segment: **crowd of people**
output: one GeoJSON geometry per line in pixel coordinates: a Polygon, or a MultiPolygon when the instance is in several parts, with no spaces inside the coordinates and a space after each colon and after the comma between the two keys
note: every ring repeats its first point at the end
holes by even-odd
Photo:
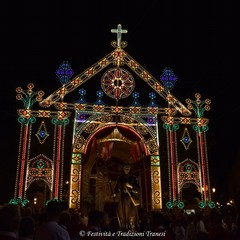
{"type": "Polygon", "coordinates": [[[75,240],[91,238],[94,239],[104,239],[108,238],[113,239],[149,239],[184,240],[240,240],[240,220],[238,214],[228,213],[223,214],[215,209],[209,211],[199,212],[188,214],[183,211],[165,213],[158,211],[148,211],[140,206],[138,209],[138,223],[137,228],[133,231],[124,232],[121,228],[117,215],[110,218],[108,213],[104,211],[93,210],[89,212],[87,216],[83,216],[77,209],[69,209],[63,208],[60,202],[52,200],[46,206],[42,211],[37,213],[29,206],[21,207],[23,206],[8,203],[0,206],[0,240],[75,240]]]}

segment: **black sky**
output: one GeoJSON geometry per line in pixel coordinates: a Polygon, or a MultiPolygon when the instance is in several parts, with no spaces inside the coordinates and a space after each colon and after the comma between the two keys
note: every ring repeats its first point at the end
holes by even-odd
{"type": "Polygon", "coordinates": [[[209,98],[212,102],[210,112],[206,112],[205,116],[210,119],[208,144],[209,156],[210,174],[214,180],[212,184],[224,194],[227,186],[227,177],[230,173],[237,156],[239,141],[234,140],[239,132],[235,126],[236,110],[239,109],[237,90],[233,81],[233,50],[232,39],[234,34],[231,1],[167,1],[154,0],[142,1],[137,0],[107,1],[87,0],[89,1],[23,1],[21,6],[15,6],[14,10],[7,5],[2,7],[0,12],[1,47],[1,125],[2,129],[1,140],[0,183],[0,203],[7,201],[13,197],[16,171],[19,133],[19,127],[16,110],[23,106],[15,98],[15,88],[20,86],[26,89],[27,84],[31,82],[35,84],[35,90],[44,90],[46,97],[61,86],[54,72],[63,61],[69,61],[76,75],[84,70],[109,53],[113,48],[109,43],[117,37],[109,31],[119,24],[129,32],[123,35],[123,40],[129,42],[126,51],[158,80],[165,67],[170,67],[179,79],[172,92],[183,104],[186,98],[194,99],[194,93],[200,93],[203,99],[209,98]]]}

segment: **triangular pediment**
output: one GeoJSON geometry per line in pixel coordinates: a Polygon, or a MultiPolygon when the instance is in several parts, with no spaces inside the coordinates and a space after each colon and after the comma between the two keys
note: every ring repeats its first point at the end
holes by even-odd
{"type": "MultiPolygon", "coordinates": [[[[64,84],[59,88],[47,97],[41,101],[40,105],[43,107],[49,107],[53,105],[59,109],[68,109],[81,110],[85,106],[77,106],[77,103],[74,104],[65,102],[63,101],[64,97],[78,88],[83,84],[92,79],[95,75],[99,74],[104,70],[111,69],[111,71],[115,71],[117,75],[118,70],[123,72],[125,68],[129,69],[135,74],[143,81],[154,90],[154,92],[163,98],[167,103],[169,109],[172,108],[171,110],[166,110],[156,109],[155,112],[156,113],[163,111],[173,114],[174,112],[178,112],[185,116],[190,116],[191,113],[184,104],[181,103],[169,90],[165,89],[163,85],[155,78],[144,68],[132,57],[122,48],[126,46],[126,42],[121,42],[121,37],[119,37],[119,28],[120,23],[117,30],[116,28],[117,38],[117,42],[113,41],[112,44],[115,48],[115,49],[104,57],[88,68],[81,73],[72,78],[70,81],[64,84]]],[[[105,72],[105,74],[111,75],[111,72],[105,72]]],[[[128,84],[132,84],[130,79],[128,79],[129,83],[128,84]]],[[[120,81],[124,81],[121,78],[120,81]]],[[[119,105],[118,108],[122,108],[119,105]]],[[[120,32],[121,33],[127,33],[125,32],[120,32]]],[[[114,109],[109,109],[112,111],[114,109]]]]}

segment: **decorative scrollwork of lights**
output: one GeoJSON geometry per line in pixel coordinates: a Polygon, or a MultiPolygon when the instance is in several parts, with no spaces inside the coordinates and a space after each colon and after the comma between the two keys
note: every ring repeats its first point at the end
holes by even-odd
{"type": "Polygon", "coordinates": [[[207,206],[210,208],[215,208],[215,203],[212,201],[200,201],[198,205],[199,205],[200,208],[205,208],[207,206]]]}
{"type": "Polygon", "coordinates": [[[169,201],[166,203],[166,207],[169,209],[172,209],[174,207],[178,207],[180,209],[184,208],[184,203],[182,201],[178,201],[176,200],[174,201],[169,201]]]}
{"type": "Polygon", "coordinates": [[[11,199],[9,202],[9,204],[13,204],[20,205],[23,207],[30,203],[31,202],[27,199],[19,198],[15,199],[11,199]]]}
{"type": "Polygon", "coordinates": [[[135,86],[135,82],[133,76],[126,70],[122,68],[113,68],[104,73],[102,77],[101,82],[101,86],[104,92],[110,97],[115,99],[119,99],[128,97],[132,92],[135,86]]]}

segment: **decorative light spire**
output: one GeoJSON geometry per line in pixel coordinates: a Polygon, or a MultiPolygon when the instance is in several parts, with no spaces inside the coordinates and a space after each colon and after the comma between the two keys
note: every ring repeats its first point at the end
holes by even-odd
{"type": "Polygon", "coordinates": [[[190,99],[191,98],[186,99],[187,106],[189,110],[193,110],[198,118],[202,118],[204,117],[204,113],[205,111],[209,111],[210,109],[211,100],[209,99],[207,99],[203,101],[201,99],[201,95],[198,93],[195,94],[196,99],[195,101],[190,99]]]}
{"type": "Polygon", "coordinates": [[[27,91],[24,90],[20,87],[16,88],[16,92],[17,92],[16,98],[17,100],[21,100],[23,102],[25,110],[26,109],[31,109],[34,103],[42,101],[42,97],[44,96],[44,92],[42,90],[35,92],[33,90],[34,86],[35,85],[31,83],[27,85],[27,91]]]}
{"type": "Polygon", "coordinates": [[[81,104],[86,104],[87,102],[84,97],[86,94],[86,90],[82,88],[82,89],[79,90],[79,94],[80,96],[78,100],[77,99],[76,103],[81,104]]]}
{"type": "Polygon", "coordinates": [[[171,68],[168,67],[164,69],[163,73],[160,78],[160,79],[162,82],[165,88],[169,91],[173,88],[177,80],[177,78],[173,72],[171,68]]]}
{"type": "Polygon", "coordinates": [[[61,83],[63,85],[67,83],[73,75],[74,73],[72,69],[70,64],[66,61],[65,61],[61,63],[60,67],[56,70],[56,74],[58,78],[58,79],[61,83]]]}

